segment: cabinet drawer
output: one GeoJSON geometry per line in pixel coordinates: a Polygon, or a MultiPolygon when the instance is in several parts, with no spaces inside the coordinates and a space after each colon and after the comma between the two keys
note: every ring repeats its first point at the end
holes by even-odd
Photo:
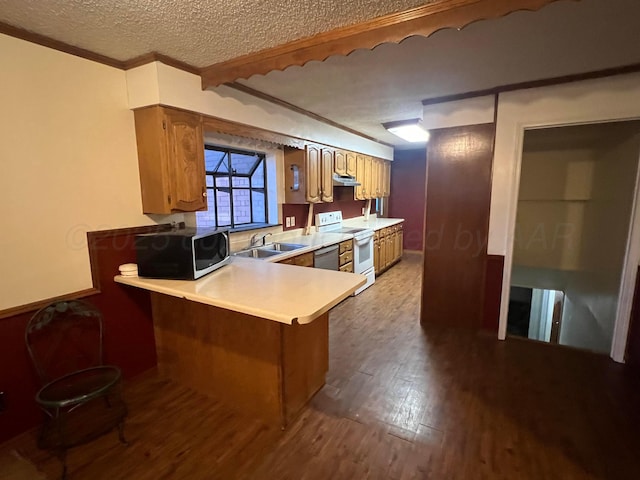
{"type": "Polygon", "coordinates": [[[339,254],[343,254],[345,251],[352,250],[353,246],[353,243],[350,239],[349,241],[345,241],[340,243],[339,246],[339,254]]]}
{"type": "Polygon", "coordinates": [[[353,273],[353,262],[350,262],[340,266],[339,269],[342,272],[346,272],[353,273]]]}
{"type": "Polygon", "coordinates": [[[352,262],[353,258],[353,250],[349,250],[344,252],[339,256],[339,265],[344,265],[350,262],[352,262]]]}
{"type": "Polygon", "coordinates": [[[281,264],[284,264],[295,265],[295,259],[293,258],[287,258],[289,259],[282,260],[277,263],[281,264]]]}

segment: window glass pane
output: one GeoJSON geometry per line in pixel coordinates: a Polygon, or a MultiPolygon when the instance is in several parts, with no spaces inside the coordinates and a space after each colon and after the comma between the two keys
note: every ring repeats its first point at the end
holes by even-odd
{"type": "Polygon", "coordinates": [[[229,187],[229,179],[227,176],[224,176],[220,177],[216,177],[216,187],[218,188],[225,187],[229,187]]]}
{"type": "Polygon", "coordinates": [[[260,192],[252,191],[253,201],[253,222],[257,222],[266,223],[266,213],[265,196],[264,192],[260,192]]]}
{"type": "Polygon", "coordinates": [[[206,175],[206,186],[208,187],[212,187],[214,186],[213,181],[213,176],[211,175],[206,175]]]}
{"type": "Polygon", "coordinates": [[[196,222],[198,226],[211,227],[216,227],[215,212],[215,197],[213,189],[207,189],[207,197],[208,211],[200,211],[196,212],[196,222]]]}
{"type": "Polygon", "coordinates": [[[248,188],[249,186],[249,178],[247,177],[241,177],[235,176],[233,177],[232,178],[232,185],[234,188],[237,187],[241,187],[248,188]]]}
{"type": "Polygon", "coordinates": [[[255,188],[265,188],[264,163],[263,159],[258,166],[254,174],[251,179],[252,181],[252,186],[255,188]]]}
{"type": "Polygon", "coordinates": [[[234,173],[241,174],[246,174],[250,173],[256,163],[260,161],[260,157],[254,154],[249,154],[231,153],[231,166],[234,173]]]}
{"type": "Polygon", "coordinates": [[[213,171],[217,166],[220,161],[226,154],[224,151],[213,150],[205,148],[205,171],[213,171]]]}
{"type": "Polygon", "coordinates": [[[233,190],[234,219],[234,224],[236,225],[246,223],[251,223],[251,213],[250,190],[233,190]]]}
{"type": "Polygon", "coordinates": [[[218,189],[215,196],[217,204],[218,220],[218,226],[227,226],[231,225],[230,195],[228,191],[226,192],[218,189]]]}

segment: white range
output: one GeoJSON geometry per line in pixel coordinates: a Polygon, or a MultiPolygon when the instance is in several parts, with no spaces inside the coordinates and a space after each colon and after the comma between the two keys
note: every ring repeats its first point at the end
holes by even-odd
{"type": "Polygon", "coordinates": [[[346,227],[342,224],[343,219],[341,211],[325,212],[317,214],[315,223],[318,232],[332,232],[350,234],[354,234],[353,243],[353,255],[354,273],[364,274],[367,278],[367,283],[354,292],[354,296],[358,294],[375,282],[374,261],[374,230],[369,228],[362,228],[346,227]]]}

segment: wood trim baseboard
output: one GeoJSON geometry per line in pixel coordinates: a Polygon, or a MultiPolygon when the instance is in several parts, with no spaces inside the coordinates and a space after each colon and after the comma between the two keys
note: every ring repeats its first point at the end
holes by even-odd
{"type": "Polygon", "coordinates": [[[56,301],[79,299],[99,294],[101,292],[96,288],[91,288],[53,297],[6,309],[0,311],[0,320],[3,319],[27,313],[36,311],[56,301]]]}
{"type": "Polygon", "coordinates": [[[515,11],[524,10],[537,10],[558,0],[436,0],[425,5],[404,11],[383,16],[354,25],[339,28],[215,64],[202,69],[202,85],[204,89],[235,81],[240,78],[246,79],[256,74],[265,74],[273,70],[281,70],[294,65],[300,66],[312,60],[323,61],[331,55],[347,55],[358,49],[372,49],[383,43],[398,43],[413,35],[429,36],[439,30],[447,28],[455,28],[460,29],[476,21],[501,17],[515,11]]]}

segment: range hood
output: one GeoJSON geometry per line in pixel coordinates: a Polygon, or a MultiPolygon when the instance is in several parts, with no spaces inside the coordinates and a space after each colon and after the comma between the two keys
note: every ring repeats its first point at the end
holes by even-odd
{"type": "Polygon", "coordinates": [[[349,175],[340,175],[334,172],[333,177],[333,186],[358,186],[362,185],[356,180],[356,178],[349,175]]]}

